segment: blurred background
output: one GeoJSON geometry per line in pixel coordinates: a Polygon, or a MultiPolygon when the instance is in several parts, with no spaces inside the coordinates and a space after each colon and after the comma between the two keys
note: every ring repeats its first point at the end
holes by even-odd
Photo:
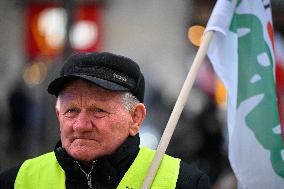
{"type": "MultiPolygon", "coordinates": [[[[167,122],[178,95],[198,48],[188,41],[188,29],[195,25],[206,25],[209,16],[216,1],[198,0],[181,0],[177,1],[165,0],[151,0],[147,1],[131,0],[29,0],[0,0],[0,137],[0,172],[27,159],[52,150],[59,139],[59,131],[54,109],[55,98],[46,92],[47,85],[57,75],[64,59],[72,53],[87,51],[108,51],[127,56],[138,62],[146,78],[146,96],[145,103],[148,110],[148,115],[140,133],[142,145],[155,149],[167,122]]],[[[194,86],[167,151],[168,154],[176,156],[196,166],[209,175],[212,184],[214,189],[231,188],[236,188],[236,182],[227,159],[226,97],[226,91],[212,70],[209,60],[205,59],[200,69],[194,86]]],[[[283,103],[284,99],[284,39],[284,1],[278,0],[271,0],[275,37],[275,48],[277,64],[276,69],[279,101],[283,103]]]]}

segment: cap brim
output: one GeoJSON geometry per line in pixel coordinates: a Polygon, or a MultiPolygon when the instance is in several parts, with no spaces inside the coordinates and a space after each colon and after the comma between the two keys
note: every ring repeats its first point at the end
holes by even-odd
{"type": "Polygon", "coordinates": [[[52,81],[49,85],[47,90],[49,93],[57,96],[62,89],[70,82],[76,79],[82,79],[88,81],[97,85],[105,89],[107,89],[113,91],[129,91],[129,89],[118,84],[110,81],[98,78],[92,76],[82,75],[69,75],[67,76],[62,76],[52,81]]]}

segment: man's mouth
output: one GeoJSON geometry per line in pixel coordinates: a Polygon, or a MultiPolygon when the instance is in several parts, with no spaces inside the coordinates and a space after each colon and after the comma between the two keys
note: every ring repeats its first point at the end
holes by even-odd
{"type": "Polygon", "coordinates": [[[96,139],[87,137],[78,137],[74,138],[73,142],[80,142],[78,143],[83,142],[84,143],[89,142],[93,142],[98,141],[96,139]]]}

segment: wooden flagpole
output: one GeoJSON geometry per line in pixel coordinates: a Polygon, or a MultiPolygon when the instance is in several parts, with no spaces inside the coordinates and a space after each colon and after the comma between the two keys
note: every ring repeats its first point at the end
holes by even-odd
{"type": "Polygon", "coordinates": [[[160,141],[158,146],[156,152],[149,169],[142,185],[142,189],[148,189],[150,188],[156,173],[160,165],[163,155],[164,155],[169,143],[175,129],[180,116],[182,112],[187,100],[194,82],[196,78],[197,73],[200,66],[203,61],[208,49],[209,45],[215,31],[207,31],[204,35],[204,37],[198,50],[194,60],[186,78],[173,110],[171,114],[167,124],[160,141]]]}

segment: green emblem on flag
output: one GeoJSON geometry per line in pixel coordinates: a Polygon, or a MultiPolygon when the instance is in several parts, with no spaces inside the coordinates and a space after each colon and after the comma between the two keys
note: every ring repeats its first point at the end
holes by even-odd
{"type": "Polygon", "coordinates": [[[276,174],[284,178],[284,163],[280,152],[283,151],[283,146],[280,129],[279,117],[277,109],[277,102],[275,88],[275,83],[273,69],[273,59],[271,50],[266,42],[265,43],[262,24],[260,20],[257,16],[250,14],[237,14],[235,11],[230,28],[230,30],[238,35],[238,83],[237,106],[238,109],[241,104],[250,100],[255,100],[257,102],[250,112],[245,117],[245,122],[248,128],[252,130],[259,143],[266,149],[270,151],[270,158],[273,169],[276,174]]]}

